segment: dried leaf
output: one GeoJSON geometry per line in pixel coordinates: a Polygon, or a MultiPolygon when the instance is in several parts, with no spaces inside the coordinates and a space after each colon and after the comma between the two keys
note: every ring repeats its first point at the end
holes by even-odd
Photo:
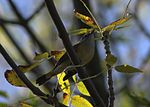
{"type": "Polygon", "coordinates": [[[102,32],[114,30],[115,28],[116,27],[120,25],[121,25],[126,22],[130,19],[132,18],[130,17],[123,17],[125,18],[121,18],[115,21],[103,28],[102,27],[102,32]]]}
{"type": "Polygon", "coordinates": [[[108,54],[106,57],[106,60],[107,64],[111,65],[112,66],[117,62],[117,58],[113,55],[112,54],[108,54]]]}
{"type": "Polygon", "coordinates": [[[60,50],[62,51],[51,51],[51,56],[54,56],[55,60],[57,60],[57,61],[64,55],[66,51],[64,50],[60,50]]]}
{"type": "Polygon", "coordinates": [[[144,71],[140,71],[142,70],[136,68],[129,65],[123,64],[125,65],[120,65],[115,67],[115,68],[118,72],[127,73],[134,73],[138,72],[142,73],[144,71]]]}
{"type": "Polygon", "coordinates": [[[63,96],[63,102],[62,103],[67,106],[68,106],[69,102],[70,94],[64,93],[63,96]]]}
{"type": "Polygon", "coordinates": [[[16,71],[11,70],[7,70],[5,73],[5,77],[8,82],[12,85],[20,87],[26,87],[26,86],[20,79],[15,72],[16,71]]]}
{"type": "Polygon", "coordinates": [[[93,19],[89,17],[78,12],[74,10],[74,13],[75,17],[76,17],[81,20],[81,21],[89,26],[94,27],[92,28],[97,28],[97,26],[93,20],[93,19]]]}

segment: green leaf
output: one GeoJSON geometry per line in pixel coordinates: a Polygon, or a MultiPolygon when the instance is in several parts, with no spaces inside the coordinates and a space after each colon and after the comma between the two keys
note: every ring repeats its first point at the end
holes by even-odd
{"type": "MultiPolygon", "coordinates": [[[[77,83],[76,84],[76,85],[80,93],[87,96],[91,96],[90,95],[87,89],[82,81],[81,81],[77,83]]],[[[76,76],[74,74],[73,79],[76,83],[77,81],[76,76]]]]}
{"type": "Polygon", "coordinates": [[[3,98],[8,98],[8,97],[7,93],[1,90],[0,91],[0,96],[5,97],[3,98]]]}
{"type": "Polygon", "coordinates": [[[107,64],[111,65],[112,66],[117,62],[117,58],[113,55],[112,54],[108,54],[106,57],[106,60],[107,64]]]}
{"type": "Polygon", "coordinates": [[[120,65],[115,67],[115,68],[118,72],[127,73],[133,73],[140,72],[140,73],[144,72],[139,69],[134,67],[133,67],[129,65],[123,64],[125,65],[120,65]]]}
{"type": "Polygon", "coordinates": [[[76,36],[77,35],[82,35],[87,34],[91,32],[92,32],[93,29],[82,28],[80,29],[74,30],[70,32],[71,34],[76,36]]]}

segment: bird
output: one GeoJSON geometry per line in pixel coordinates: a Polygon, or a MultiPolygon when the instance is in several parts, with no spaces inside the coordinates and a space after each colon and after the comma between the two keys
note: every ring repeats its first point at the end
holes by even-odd
{"type": "MultiPolygon", "coordinates": [[[[95,35],[92,31],[91,33],[87,34],[84,36],[82,38],[78,43],[73,46],[81,62],[80,64],[82,65],[86,65],[87,64],[91,61],[94,56],[95,52],[95,41],[94,39],[95,35]]],[[[55,65],[53,69],[49,72],[43,75],[36,80],[36,84],[40,85],[39,86],[45,83],[52,77],[62,72],[68,67],[72,65],[72,64],[67,54],[67,52],[64,53],[64,54],[58,61],[55,65]]],[[[72,73],[69,69],[66,75],[63,79],[64,80],[66,80],[67,79],[75,74],[76,74],[76,70],[74,70],[76,69],[72,70],[72,73]]]]}

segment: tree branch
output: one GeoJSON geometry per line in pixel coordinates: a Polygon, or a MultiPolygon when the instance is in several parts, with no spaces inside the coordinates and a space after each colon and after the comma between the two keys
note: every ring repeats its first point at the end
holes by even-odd
{"type": "Polygon", "coordinates": [[[21,25],[21,23],[17,21],[12,20],[8,20],[1,18],[0,19],[0,23],[11,24],[16,24],[21,25]]]}
{"type": "MultiPolygon", "coordinates": [[[[45,0],[48,10],[56,26],[59,33],[59,35],[63,42],[64,46],[66,49],[67,53],[69,57],[72,62],[73,65],[80,65],[80,60],[77,56],[77,54],[76,54],[74,49],[73,48],[71,43],[69,39],[69,36],[59,16],[54,4],[53,0],[45,0]]],[[[83,81],[85,85],[91,96],[95,102],[95,106],[98,107],[99,107],[100,104],[103,104],[103,107],[105,107],[105,105],[102,99],[99,95],[93,84],[91,80],[89,79],[90,80],[83,81]]],[[[88,75],[85,70],[86,69],[80,68],[76,68],[80,78],[82,79],[87,77],[88,75]]]]}
{"type": "Polygon", "coordinates": [[[64,105],[59,103],[57,99],[56,98],[51,96],[44,93],[38,88],[33,85],[28,79],[23,72],[20,71],[15,63],[8,54],[1,44],[0,45],[0,52],[8,63],[16,73],[18,76],[23,82],[33,93],[34,94],[38,96],[39,97],[48,104],[55,105],[57,105],[57,107],[67,107],[64,105]]]}
{"type": "Polygon", "coordinates": [[[45,2],[43,2],[35,11],[30,17],[25,20],[28,22],[34,18],[45,6],[45,2]]]}
{"type": "Polygon", "coordinates": [[[2,28],[6,34],[7,37],[8,35],[8,37],[14,45],[22,57],[26,62],[26,63],[30,63],[30,61],[26,55],[25,55],[23,51],[20,47],[16,42],[14,39],[14,37],[13,39],[10,33],[7,29],[3,23],[2,23],[0,24],[2,28]]]}
{"type": "Polygon", "coordinates": [[[11,6],[13,11],[16,15],[18,17],[19,21],[25,29],[30,36],[34,44],[35,41],[38,45],[41,51],[43,52],[47,51],[47,50],[43,44],[37,39],[35,33],[30,29],[32,28],[28,25],[28,21],[26,21],[26,20],[20,13],[15,5],[12,0],[8,0],[10,4],[10,6],[11,6]]]}
{"type": "MultiPolygon", "coordinates": [[[[112,72],[112,66],[107,63],[106,64],[108,72],[108,79],[109,93],[109,102],[108,106],[110,107],[114,107],[114,102],[115,98],[113,85],[112,72]]],[[[107,57],[110,53],[111,55],[110,45],[108,44],[110,44],[108,39],[109,35],[110,32],[108,31],[106,31],[102,34],[104,35],[102,39],[103,41],[104,46],[106,53],[105,51],[106,55],[107,57]]]]}
{"type": "Polygon", "coordinates": [[[18,76],[24,83],[34,94],[38,96],[42,99],[49,104],[52,102],[48,101],[49,100],[44,98],[45,96],[46,98],[49,97],[45,94],[39,89],[32,84],[27,78],[24,74],[24,73],[20,71],[15,63],[8,54],[5,50],[1,44],[0,45],[0,51],[3,56],[8,63],[14,70],[18,76]]]}
{"type": "MultiPolygon", "coordinates": [[[[93,50],[94,48],[94,56],[92,60],[90,61],[88,65],[86,65],[86,70],[89,75],[90,78],[92,76],[98,74],[102,72],[101,61],[100,61],[101,59],[99,53],[98,55],[98,50],[99,44],[96,43],[96,41],[91,41],[95,43],[95,46],[93,47],[87,46],[92,49],[89,50],[93,50]]],[[[107,107],[108,101],[108,92],[106,84],[107,84],[106,81],[106,75],[102,73],[102,75],[92,79],[92,81],[96,89],[97,91],[98,89],[98,93],[101,97],[106,105],[107,107]]],[[[77,12],[84,13],[84,15],[91,17],[89,14],[89,13],[85,7],[81,2],[80,0],[73,0],[74,8],[77,12]]],[[[80,20],[76,18],[74,18],[75,22],[75,24],[79,24],[78,25],[77,27],[82,28],[86,28],[90,27],[85,24],[80,20]]],[[[91,11],[92,11],[92,8],[89,7],[91,7],[90,2],[90,0],[82,0],[91,11]]]]}

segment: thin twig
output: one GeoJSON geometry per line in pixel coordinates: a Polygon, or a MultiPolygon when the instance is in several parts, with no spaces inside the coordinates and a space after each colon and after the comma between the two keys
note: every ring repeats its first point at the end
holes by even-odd
{"type": "Polygon", "coordinates": [[[8,63],[14,70],[18,76],[24,83],[34,94],[38,96],[42,99],[49,104],[52,102],[48,101],[48,99],[44,99],[48,97],[47,95],[43,93],[40,89],[34,86],[27,78],[24,74],[24,73],[20,71],[15,63],[8,54],[5,50],[1,44],[0,45],[0,51],[3,56],[8,63]]]}
{"type": "Polygon", "coordinates": [[[40,48],[41,51],[43,52],[47,51],[47,50],[43,44],[37,39],[35,34],[32,30],[32,28],[28,25],[28,21],[24,18],[18,10],[19,10],[15,5],[12,0],[8,0],[10,5],[11,6],[13,11],[16,15],[17,16],[20,23],[22,23],[22,25],[30,36],[34,44],[34,42],[36,42],[40,48]]]}
{"type": "Polygon", "coordinates": [[[0,19],[0,23],[11,24],[16,24],[21,25],[21,23],[17,21],[13,20],[8,20],[1,18],[0,19]]]}
{"type": "MultiPolygon", "coordinates": [[[[115,98],[114,93],[113,84],[112,73],[112,69],[111,64],[110,66],[107,62],[106,67],[107,65],[108,75],[108,79],[109,93],[109,102],[108,107],[114,107],[114,102],[115,98]]],[[[106,31],[102,34],[104,35],[102,39],[104,44],[104,47],[106,51],[106,55],[112,54],[111,53],[111,52],[108,39],[110,32],[108,31],[109,32],[106,31]]]]}
{"type": "MultiPolygon", "coordinates": [[[[53,0],[45,0],[48,10],[56,26],[59,33],[60,38],[61,38],[66,49],[69,57],[71,60],[74,66],[75,65],[79,65],[80,63],[80,61],[76,54],[74,49],[73,48],[71,43],[69,39],[69,36],[59,16],[55,6],[53,0]]],[[[92,98],[94,99],[96,106],[99,106],[101,102],[102,105],[103,103],[103,107],[105,107],[105,105],[102,99],[99,95],[96,89],[95,88],[95,87],[90,79],[85,81],[84,82],[84,83],[92,98]]],[[[81,79],[86,77],[88,76],[85,70],[86,69],[80,68],[76,68],[80,78],[81,78],[81,79]]]]}
{"type": "Polygon", "coordinates": [[[18,76],[23,82],[33,93],[34,94],[38,96],[39,97],[48,104],[55,105],[60,105],[58,106],[56,107],[66,107],[66,106],[58,102],[59,101],[55,98],[42,92],[39,88],[35,87],[28,79],[23,72],[21,72],[15,63],[8,54],[1,44],[0,45],[0,52],[8,63],[13,69],[16,73],[18,76]]]}
{"type": "Polygon", "coordinates": [[[3,23],[1,23],[1,26],[5,33],[6,33],[6,37],[7,35],[8,37],[14,45],[22,57],[26,62],[26,63],[30,63],[30,61],[23,51],[21,47],[19,46],[11,35],[9,31],[7,29],[3,23]]]}
{"type": "Polygon", "coordinates": [[[28,22],[34,18],[45,6],[45,2],[41,3],[41,4],[30,17],[28,17],[26,21],[28,22]]]}

